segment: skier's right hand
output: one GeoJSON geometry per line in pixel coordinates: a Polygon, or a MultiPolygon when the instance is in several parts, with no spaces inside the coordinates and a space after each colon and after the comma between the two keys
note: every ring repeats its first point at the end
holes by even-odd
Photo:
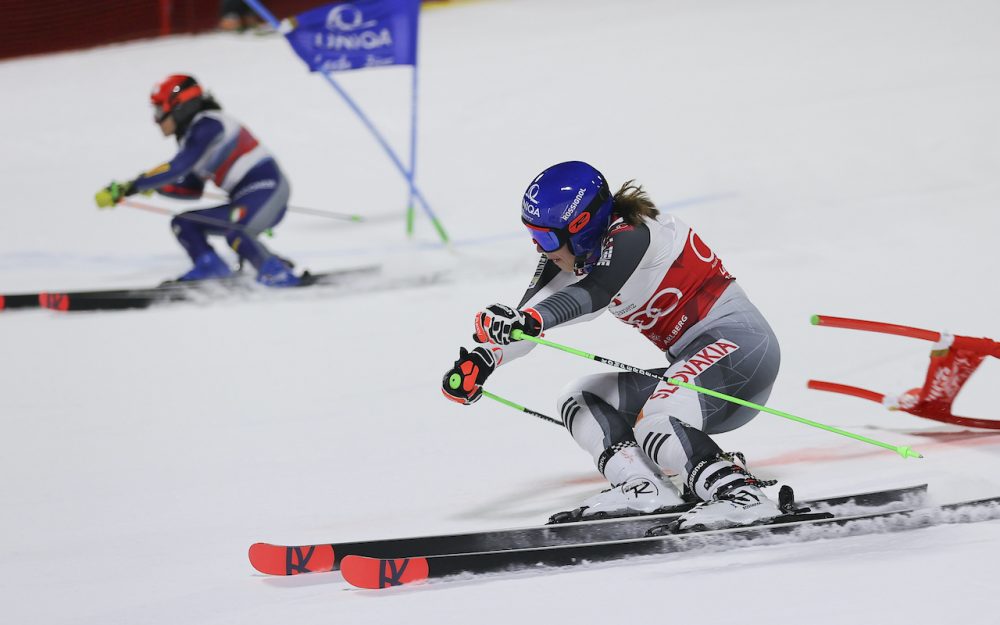
{"type": "Polygon", "coordinates": [[[451,369],[445,373],[442,383],[442,393],[450,400],[466,405],[476,402],[482,395],[482,386],[496,367],[496,361],[491,351],[483,347],[478,347],[470,352],[463,347],[458,358],[451,369]]]}

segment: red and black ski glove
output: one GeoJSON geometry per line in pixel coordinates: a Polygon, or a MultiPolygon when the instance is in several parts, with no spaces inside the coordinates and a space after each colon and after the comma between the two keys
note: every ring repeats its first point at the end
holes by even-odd
{"type": "Polygon", "coordinates": [[[540,314],[533,309],[517,310],[502,304],[494,304],[476,314],[474,340],[479,343],[490,343],[504,345],[511,343],[511,334],[515,329],[520,330],[529,336],[539,336],[542,331],[542,322],[540,314]]]}
{"type": "Polygon", "coordinates": [[[444,375],[442,383],[442,391],[448,399],[466,405],[476,402],[482,396],[482,386],[488,377],[496,367],[496,362],[492,353],[486,348],[478,347],[470,352],[463,347],[460,351],[459,359],[455,361],[454,366],[444,375]]]}

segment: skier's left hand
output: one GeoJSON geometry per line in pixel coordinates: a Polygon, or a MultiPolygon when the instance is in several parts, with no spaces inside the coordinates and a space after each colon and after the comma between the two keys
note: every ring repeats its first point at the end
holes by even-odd
{"type": "Polygon", "coordinates": [[[529,336],[539,336],[542,331],[542,320],[538,312],[533,309],[518,310],[502,304],[494,304],[476,314],[474,341],[481,343],[490,343],[504,345],[511,343],[511,334],[515,329],[520,330],[529,336]]]}
{"type": "Polygon", "coordinates": [[[95,200],[99,208],[110,208],[120,202],[126,197],[137,193],[133,181],[123,182],[113,181],[95,194],[95,200]]]}

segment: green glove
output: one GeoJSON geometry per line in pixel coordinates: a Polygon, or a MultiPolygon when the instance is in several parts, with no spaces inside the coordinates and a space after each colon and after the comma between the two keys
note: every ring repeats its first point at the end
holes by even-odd
{"type": "Polygon", "coordinates": [[[95,195],[95,200],[99,208],[110,208],[124,199],[124,198],[137,192],[134,187],[134,181],[122,182],[113,181],[107,186],[99,191],[95,195]]]}

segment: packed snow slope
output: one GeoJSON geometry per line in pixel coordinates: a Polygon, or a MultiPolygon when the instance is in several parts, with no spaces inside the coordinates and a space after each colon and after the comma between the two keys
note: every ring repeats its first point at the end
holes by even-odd
{"type": "MultiPolygon", "coordinates": [[[[465,408],[442,399],[439,380],[471,335],[473,312],[495,301],[517,303],[537,260],[519,221],[520,195],[533,176],[552,163],[576,158],[594,163],[616,186],[632,178],[699,231],[771,321],[783,345],[782,372],[769,404],[777,408],[922,451],[926,458],[914,460],[769,415],[718,439],[723,448],[743,450],[758,474],[794,485],[802,498],[927,482],[937,503],[1000,494],[1000,436],[925,421],[858,400],[806,390],[811,377],[899,393],[922,383],[929,345],[921,341],[809,326],[811,313],[859,317],[1000,339],[997,234],[1000,230],[1000,4],[991,0],[745,1],[492,0],[423,12],[420,50],[419,185],[455,242],[445,250],[422,214],[412,241],[403,232],[407,185],[344,103],[275,36],[184,36],[0,63],[4,227],[0,231],[0,293],[153,284],[186,271],[187,261],[163,216],[124,207],[98,212],[92,194],[113,179],[127,179],[171,156],[175,146],[154,127],[146,98],[151,84],[172,72],[192,72],[276,154],[293,182],[293,204],[372,216],[365,225],[290,213],[268,244],[313,270],[382,262],[384,277],[355,291],[313,290],[120,313],[7,312],[0,315],[0,380],[0,600],[4,623],[107,624],[440,623],[672,622],[683,623],[995,623],[1000,522],[936,527],[913,532],[498,576],[378,593],[350,590],[337,573],[266,580],[249,567],[245,550],[255,541],[298,543],[471,530],[537,523],[603,487],[590,460],[563,430],[486,400],[465,408]],[[431,285],[398,286],[444,270],[446,279],[431,285]]],[[[550,415],[561,386],[602,366],[542,348],[491,377],[490,390],[550,415]]],[[[391,68],[337,76],[402,154],[407,154],[409,69],[391,68]]],[[[644,367],[662,365],[661,355],[632,330],[609,317],[548,334],[554,340],[644,367]]],[[[1000,369],[994,359],[976,373],[956,405],[957,414],[1000,419],[995,398],[1000,369]]],[[[183,205],[142,198],[174,211],[183,205]]]]}

